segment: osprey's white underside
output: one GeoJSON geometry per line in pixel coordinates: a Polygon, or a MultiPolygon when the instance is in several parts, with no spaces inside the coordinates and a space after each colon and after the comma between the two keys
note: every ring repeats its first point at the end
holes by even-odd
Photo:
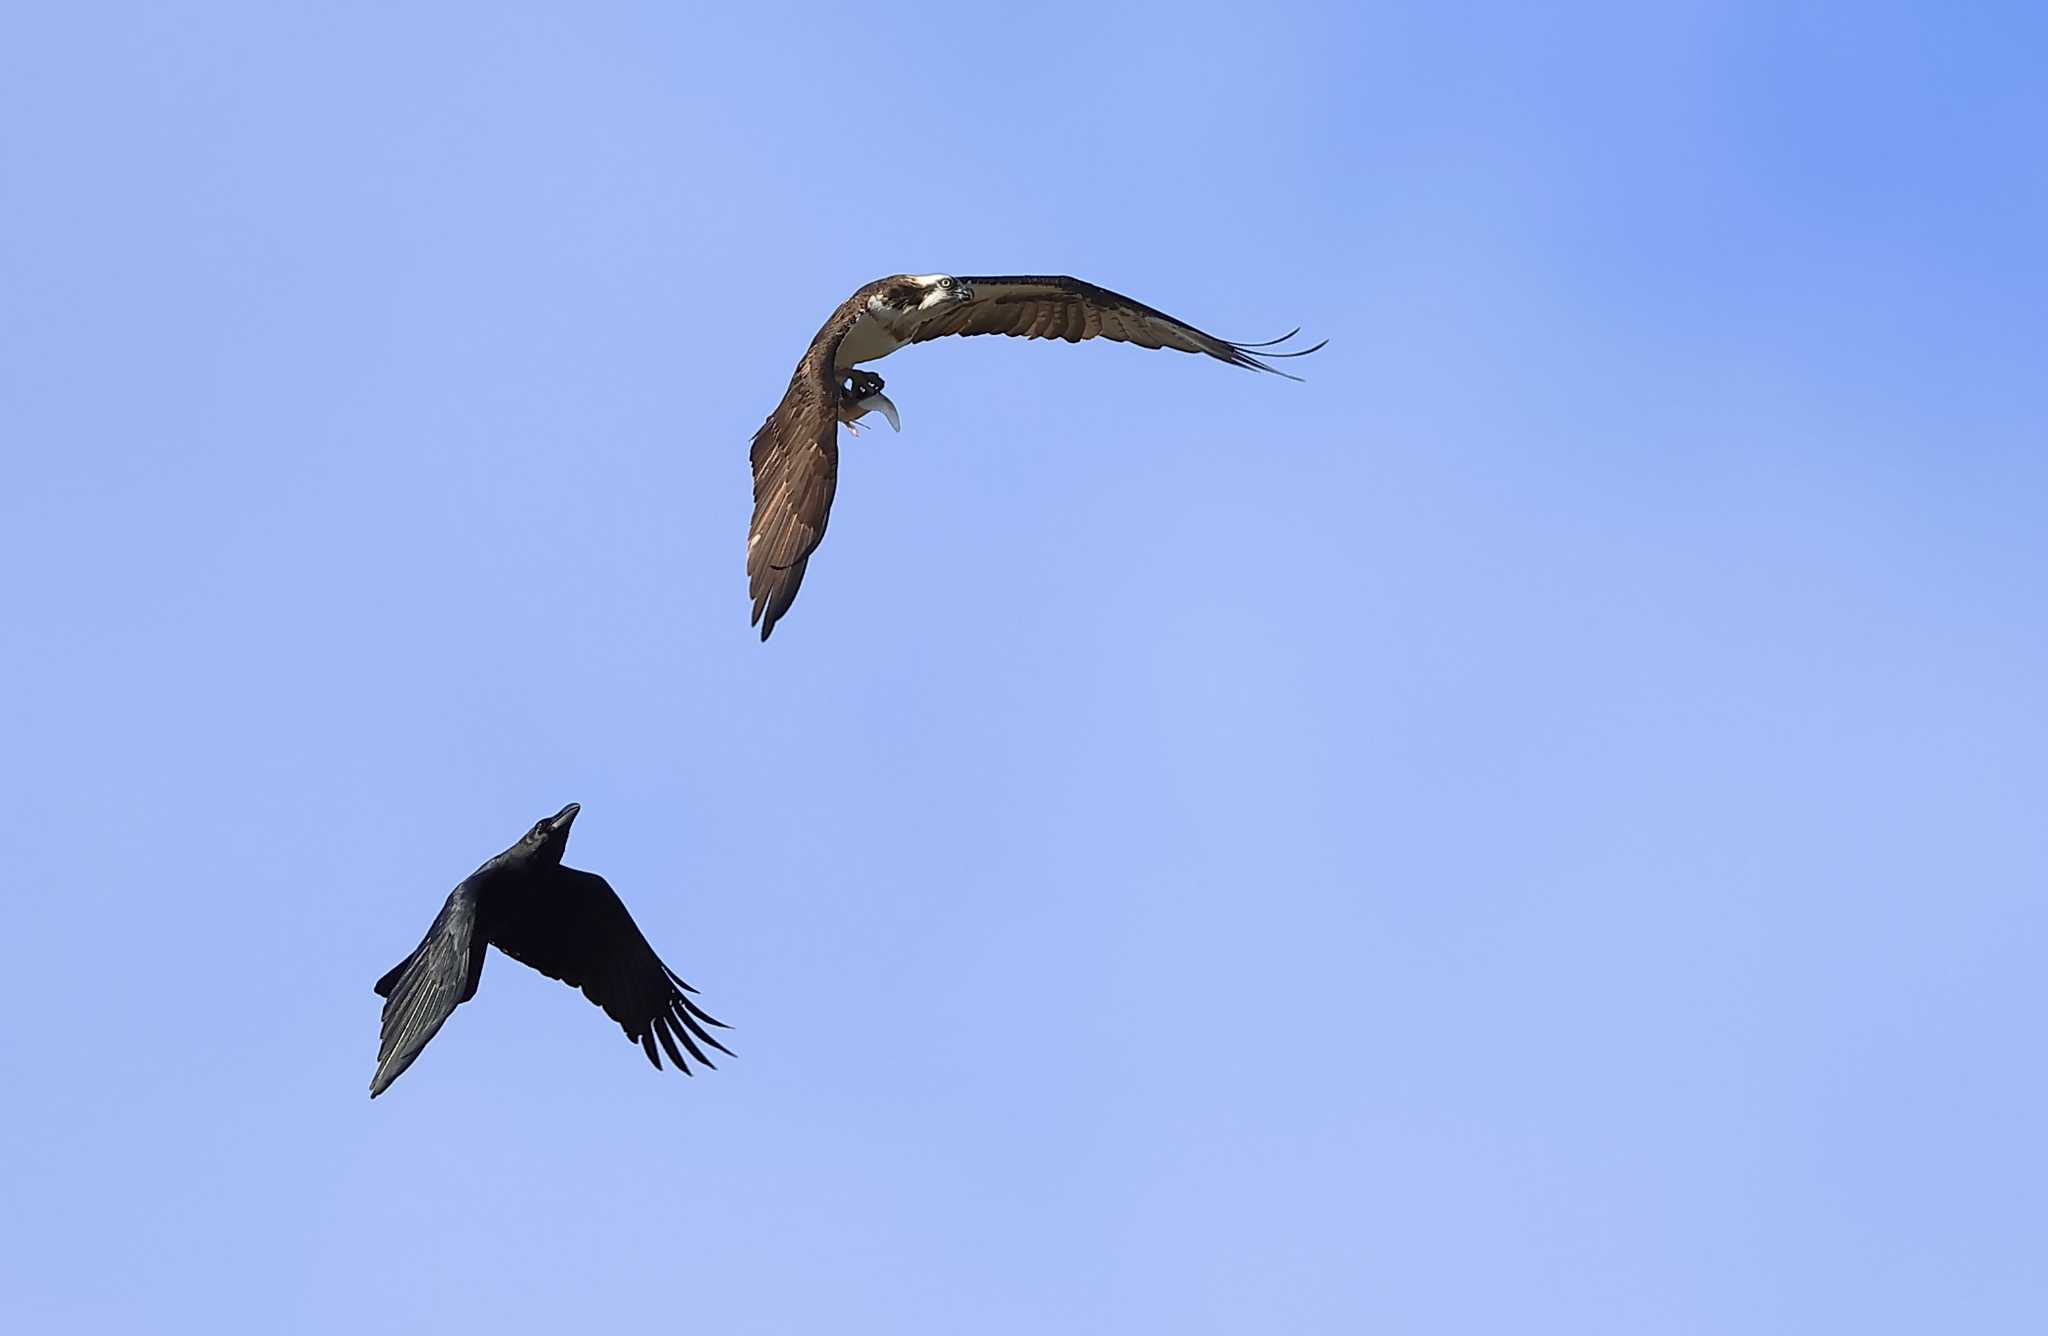
{"type": "Polygon", "coordinates": [[[972,292],[963,283],[955,293],[950,277],[940,274],[906,276],[925,290],[921,308],[905,313],[886,305],[876,296],[868,300],[866,313],[859,318],[843,340],[835,357],[834,370],[841,375],[855,365],[876,360],[903,346],[926,312],[972,292]],[[944,289],[939,285],[942,279],[947,281],[944,289]]]}
{"type": "Polygon", "coordinates": [[[899,337],[879,318],[872,312],[861,317],[842,341],[835,358],[835,370],[842,375],[855,365],[876,360],[902,347],[905,341],[899,337]]]}

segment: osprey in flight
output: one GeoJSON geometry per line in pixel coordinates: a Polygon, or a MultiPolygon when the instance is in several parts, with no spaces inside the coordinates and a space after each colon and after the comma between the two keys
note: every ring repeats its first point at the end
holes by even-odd
{"type": "Polygon", "coordinates": [[[1277,352],[1298,330],[1263,344],[1239,344],[1220,339],[1127,297],[1066,276],[961,277],[931,274],[892,276],[862,286],[833,313],[806,350],[780,403],[752,439],[751,453],[755,503],[748,539],[747,563],[753,612],[764,642],[795,599],[810,556],[824,536],[836,488],[838,427],[878,411],[898,430],[899,418],[879,376],[856,368],[912,343],[950,335],[997,334],[1078,342],[1096,337],[1210,356],[1235,366],[1285,375],[1263,359],[1303,356],[1324,346],[1277,352]]]}
{"type": "Polygon", "coordinates": [[[693,990],[663,964],[609,884],[598,875],[561,865],[570,828],[580,809],[575,803],[536,823],[518,842],[482,865],[451,893],[418,948],[375,983],[374,991],[385,999],[378,1064],[369,1092],[373,1100],[413,1063],[458,1005],[475,996],[488,945],[538,971],[580,989],[638,1043],[658,1070],[661,1066],[656,1040],[677,1068],[689,1074],[683,1053],[712,1068],[703,1046],[729,1053],[704,1027],[723,1027],[688,996],[693,990]]]}

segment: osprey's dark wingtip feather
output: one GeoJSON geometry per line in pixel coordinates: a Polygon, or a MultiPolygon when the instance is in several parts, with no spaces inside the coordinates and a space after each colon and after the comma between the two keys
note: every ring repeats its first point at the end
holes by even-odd
{"type": "Polygon", "coordinates": [[[1267,359],[1297,358],[1312,354],[1327,346],[1329,340],[1325,339],[1307,348],[1292,350],[1280,350],[1275,347],[1300,334],[1298,328],[1279,338],[1258,343],[1224,343],[1232,355],[1229,360],[1235,365],[1279,376],[1303,384],[1303,378],[1268,364],[1267,359]]]}
{"type": "Polygon", "coordinates": [[[1263,358],[1267,357],[1276,358],[1292,358],[1306,356],[1321,350],[1328,344],[1329,340],[1325,339],[1309,347],[1301,349],[1288,351],[1261,351],[1257,355],[1263,358]]]}
{"type": "Polygon", "coordinates": [[[1232,344],[1240,350],[1268,348],[1284,343],[1300,333],[1301,327],[1298,326],[1275,339],[1259,342],[1239,342],[1232,344]]]}

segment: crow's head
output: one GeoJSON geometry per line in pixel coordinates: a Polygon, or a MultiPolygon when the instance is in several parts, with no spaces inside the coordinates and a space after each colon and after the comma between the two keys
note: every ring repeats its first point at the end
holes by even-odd
{"type": "Polygon", "coordinates": [[[540,820],[529,830],[520,843],[519,850],[525,856],[539,858],[550,863],[559,863],[565,851],[570,828],[580,809],[580,805],[572,802],[552,816],[540,820]]]}

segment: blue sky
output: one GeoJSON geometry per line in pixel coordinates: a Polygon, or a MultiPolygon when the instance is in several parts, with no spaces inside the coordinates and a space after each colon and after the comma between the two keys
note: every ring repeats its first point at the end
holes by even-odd
{"type": "Polygon", "coordinates": [[[908,7],[221,5],[13,6],[0,21],[0,551],[9,579],[0,801],[11,818],[0,1318],[40,1331],[565,1331],[658,1322],[731,1333],[2015,1331],[2048,1322],[2043,1008],[2048,769],[2047,102],[2039,6],[1753,4],[908,7]],[[835,523],[793,613],[765,647],[745,624],[746,444],[824,314],[861,282],[894,271],[1075,272],[1232,337],[1329,336],[1302,386],[1129,347],[951,340],[883,366],[906,430],[847,442],[835,523]],[[655,1074],[593,1008],[504,958],[390,1097],[368,1103],[380,975],[476,863],[570,799],[584,804],[570,859],[611,879],[659,950],[733,1026],[738,1059],[693,1080],[655,1074]]]}

